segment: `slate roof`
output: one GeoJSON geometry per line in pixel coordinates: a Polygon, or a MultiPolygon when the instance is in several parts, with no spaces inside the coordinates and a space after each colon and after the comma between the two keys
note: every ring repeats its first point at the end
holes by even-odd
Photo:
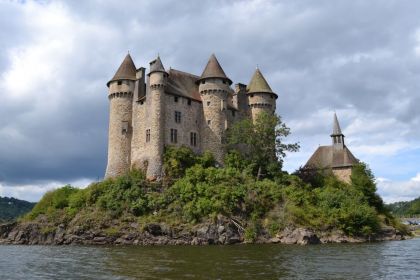
{"type": "Polygon", "coordinates": [[[167,93],[185,97],[198,101],[202,102],[198,89],[197,81],[201,78],[197,76],[189,73],[173,69],[170,69],[168,73],[167,85],[165,90],[167,93]]]}
{"type": "Polygon", "coordinates": [[[345,145],[343,149],[338,149],[331,146],[320,146],[313,154],[305,165],[305,168],[318,168],[320,169],[327,168],[348,167],[358,163],[358,160],[345,145]]]}
{"type": "Polygon", "coordinates": [[[151,62],[150,63],[150,70],[149,75],[154,72],[161,72],[166,73],[166,72],[159,56],[156,59],[151,62]]]}
{"type": "Polygon", "coordinates": [[[229,86],[232,82],[226,75],[224,71],[220,65],[215,55],[213,53],[210,57],[208,62],[203,72],[198,81],[208,78],[221,78],[229,82],[229,86]]]}
{"type": "Polygon", "coordinates": [[[136,67],[130,55],[131,54],[127,54],[122,63],[111,80],[107,83],[108,87],[110,83],[114,81],[121,80],[136,80],[136,67]]]}
{"type": "Polygon", "coordinates": [[[341,130],[338,120],[336,113],[334,113],[333,131],[333,132],[331,136],[342,135],[343,135],[341,131],[341,130]]]}
{"type": "Polygon", "coordinates": [[[251,80],[248,85],[247,88],[248,93],[270,93],[274,94],[274,93],[264,77],[259,69],[257,68],[252,77],[251,80]]]}

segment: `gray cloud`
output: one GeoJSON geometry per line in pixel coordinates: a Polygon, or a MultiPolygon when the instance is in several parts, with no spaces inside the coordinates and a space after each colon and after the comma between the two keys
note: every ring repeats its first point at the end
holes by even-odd
{"type": "MultiPolygon", "coordinates": [[[[70,182],[83,178],[95,179],[103,175],[106,159],[108,104],[105,85],[129,49],[137,66],[146,66],[159,52],[165,65],[200,75],[210,53],[216,53],[226,73],[236,82],[248,83],[257,63],[278,95],[278,112],[293,130],[292,140],[301,142],[302,152],[290,156],[285,166],[291,171],[304,163],[317,144],[328,144],[332,112],[337,110],[350,146],[362,160],[372,160],[371,165],[375,172],[383,177],[390,171],[379,162],[386,160],[392,161],[395,154],[402,150],[413,149],[413,153],[420,154],[419,130],[420,112],[417,108],[420,100],[419,80],[420,68],[420,3],[395,1],[262,1],[108,1],[0,2],[0,103],[0,182],[10,186],[52,181],[70,182]],[[392,152],[381,155],[379,145],[392,152]],[[362,127],[369,127],[369,132],[363,131],[362,127]]],[[[411,170],[405,176],[408,181],[420,170],[411,170]]]]}

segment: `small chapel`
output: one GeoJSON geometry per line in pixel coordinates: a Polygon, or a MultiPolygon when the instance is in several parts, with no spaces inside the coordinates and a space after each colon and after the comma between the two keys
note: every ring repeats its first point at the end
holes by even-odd
{"type": "Polygon", "coordinates": [[[348,183],[350,182],[351,174],[353,166],[359,163],[359,161],[351,152],[345,144],[344,138],[345,137],[341,130],[336,113],[334,114],[333,129],[331,136],[332,144],[327,146],[319,146],[302,169],[307,170],[305,171],[317,170],[321,171],[332,172],[338,179],[348,183]]]}

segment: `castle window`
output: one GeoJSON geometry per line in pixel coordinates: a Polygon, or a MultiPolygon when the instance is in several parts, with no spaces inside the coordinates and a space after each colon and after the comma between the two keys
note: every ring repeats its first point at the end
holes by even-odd
{"type": "Polygon", "coordinates": [[[127,134],[128,132],[129,126],[127,121],[123,121],[122,124],[122,134],[127,134]]]}
{"type": "Polygon", "coordinates": [[[177,129],[171,129],[171,143],[177,143],[177,129]]]}
{"type": "Polygon", "coordinates": [[[211,106],[209,105],[211,104],[209,100],[207,103],[207,106],[211,106]]]}
{"type": "Polygon", "coordinates": [[[226,81],[224,80],[221,82],[224,84],[226,84],[226,81]]]}
{"type": "Polygon", "coordinates": [[[193,147],[197,146],[197,133],[193,132],[191,132],[190,137],[190,142],[191,146],[195,146],[193,147]]]}
{"type": "Polygon", "coordinates": [[[188,99],[188,105],[191,105],[191,99],[188,99]]]}
{"type": "Polygon", "coordinates": [[[250,96],[251,98],[255,96],[253,95],[252,93],[250,96]]]}
{"type": "Polygon", "coordinates": [[[207,120],[207,124],[210,125],[211,124],[211,120],[207,120]]]}
{"type": "Polygon", "coordinates": [[[177,111],[175,111],[175,122],[177,123],[181,123],[181,112],[177,111]]]}
{"type": "Polygon", "coordinates": [[[232,110],[232,116],[235,117],[235,112],[236,111],[232,110]]]}
{"type": "Polygon", "coordinates": [[[146,142],[150,142],[150,129],[147,129],[146,132],[146,142]]]}
{"type": "Polygon", "coordinates": [[[205,84],[205,80],[204,81],[203,79],[202,84],[205,84]]]}
{"type": "Polygon", "coordinates": [[[174,102],[178,102],[178,96],[175,96],[174,98],[174,102]]]}
{"type": "Polygon", "coordinates": [[[122,81],[118,81],[117,84],[118,85],[122,85],[122,81]]]}

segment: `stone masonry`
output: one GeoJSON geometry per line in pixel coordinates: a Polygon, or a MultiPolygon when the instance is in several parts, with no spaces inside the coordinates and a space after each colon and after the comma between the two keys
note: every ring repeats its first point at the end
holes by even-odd
{"type": "Polygon", "coordinates": [[[145,67],[136,68],[130,55],[128,54],[112,79],[108,82],[110,107],[109,130],[108,161],[105,177],[114,177],[125,173],[133,168],[145,169],[148,179],[159,179],[163,176],[162,164],[165,145],[188,146],[198,155],[208,150],[213,154],[219,165],[223,165],[225,133],[227,128],[237,121],[247,118],[254,120],[263,111],[271,113],[275,113],[277,95],[273,92],[259,69],[256,70],[248,85],[238,83],[232,88],[232,82],[226,75],[215,56],[211,56],[201,76],[196,75],[173,69],[166,71],[159,56],[152,61],[147,76],[145,67]]]}

